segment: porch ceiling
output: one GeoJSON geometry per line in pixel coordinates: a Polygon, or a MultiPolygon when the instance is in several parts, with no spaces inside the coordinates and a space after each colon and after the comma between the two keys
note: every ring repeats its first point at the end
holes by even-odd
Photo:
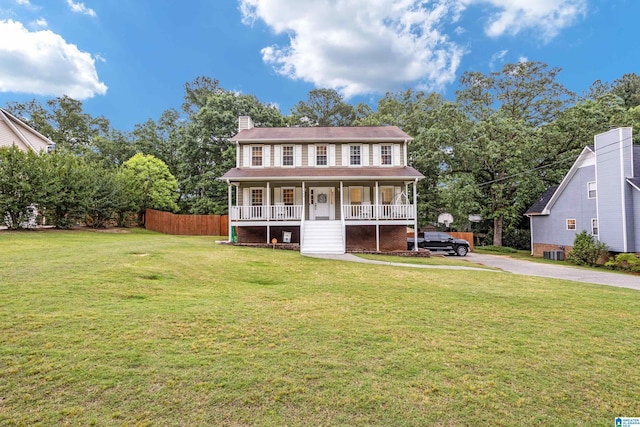
{"type": "Polygon", "coordinates": [[[235,168],[230,170],[218,179],[225,180],[238,181],[273,180],[303,180],[324,181],[347,180],[390,180],[394,179],[401,180],[412,180],[425,178],[422,174],[412,167],[329,167],[325,168],[315,167],[299,167],[295,168],[235,168]]]}

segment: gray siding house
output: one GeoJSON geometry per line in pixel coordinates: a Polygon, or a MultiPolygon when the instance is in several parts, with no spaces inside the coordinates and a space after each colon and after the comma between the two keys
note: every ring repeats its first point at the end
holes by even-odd
{"type": "Polygon", "coordinates": [[[576,235],[584,230],[608,245],[612,252],[640,252],[640,147],[633,145],[631,127],[613,129],[595,136],[593,146],[585,147],[567,174],[559,185],[548,189],[524,214],[530,218],[532,251],[533,256],[542,256],[544,251],[555,250],[564,250],[567,254],[571,249],[576,235]]]}

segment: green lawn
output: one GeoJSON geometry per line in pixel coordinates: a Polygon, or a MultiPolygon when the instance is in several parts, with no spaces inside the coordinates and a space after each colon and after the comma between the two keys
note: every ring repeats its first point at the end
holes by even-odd
{"type": "Polygon", "coordinates": [[[67,232],[0,232],[0,425],[154,426],[233,425],[378,425],[382,426],[535,425],[613,425],[615,416],[640,416],[640,297],[637,291],[491,272],[422,269],[369,265],[301,257],[297,252],[216,245],[213,238],[168,236],[134,229],[131,233],[67,232]]]}

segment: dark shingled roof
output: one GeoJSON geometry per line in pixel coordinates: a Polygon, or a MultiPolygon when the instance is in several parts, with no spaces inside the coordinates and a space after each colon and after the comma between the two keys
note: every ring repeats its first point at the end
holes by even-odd
{"type": "Polygon", "coordinates": [[[404,180],[408,179],[425,178],[422,174],[412,167],[298,167],[294,168],[235,168],[230,170],[219,179],[223,180],[240,181],[263,180],[267,179],[280,180],[342,180],[373,179],[388,180],[395,179],[404,180]]]}
{"type": "Polygon", "coordinates": [[[544,209],[559,186],[557,185],[548,188],[542,195],[525,213],[525,215],[537,215],[541,214],[544,209]]]}
{"type": "Polygon", "coordinates": [[[241,131],[231,139],[232,141],[245,142],[269,141],[273,142],[280,141],[303,141],[307,142],[314,141],[330,141],[341,142],[364,141],[391,141],[402,142],[406,140],[412,140],[411,137],[396,126],[377,126],[375,127],[285,127],[271,128],[255,127],[251,129],[246,129],[241,131]]]}

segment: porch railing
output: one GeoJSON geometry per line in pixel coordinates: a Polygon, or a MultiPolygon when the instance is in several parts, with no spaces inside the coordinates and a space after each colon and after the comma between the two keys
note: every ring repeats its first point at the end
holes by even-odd
{"type": "Polygon", "coordinates": [[[302,219],[303,205],[272,205],[270,206],[231,206],[231,220],[272,220],[276,221],[281,220],[298,220],[302,219]]]}
{"type": "Polygon", "coordinates": [[[410,204],[378,205],[360,204],[362,205],[343,205],[343,219],[350,220],[386,219],[415,219],[415,206],[410,204]]]}
{"type": "MultiPolygon", "coordinates": [[[[388,220],[401,219],[415,219],[415,205],[409,204],[387,205],[379,205],[361,204],[359,205],[343,205],[343,214],[342,218],[345,220],[370,220],[375,219],[388,220]]],[[[303,205],[273,205],[269,206],[231,206],[231,221],[237,221],[247,220],[272,221],[301,220],[303,213],[303,205]]]]}

